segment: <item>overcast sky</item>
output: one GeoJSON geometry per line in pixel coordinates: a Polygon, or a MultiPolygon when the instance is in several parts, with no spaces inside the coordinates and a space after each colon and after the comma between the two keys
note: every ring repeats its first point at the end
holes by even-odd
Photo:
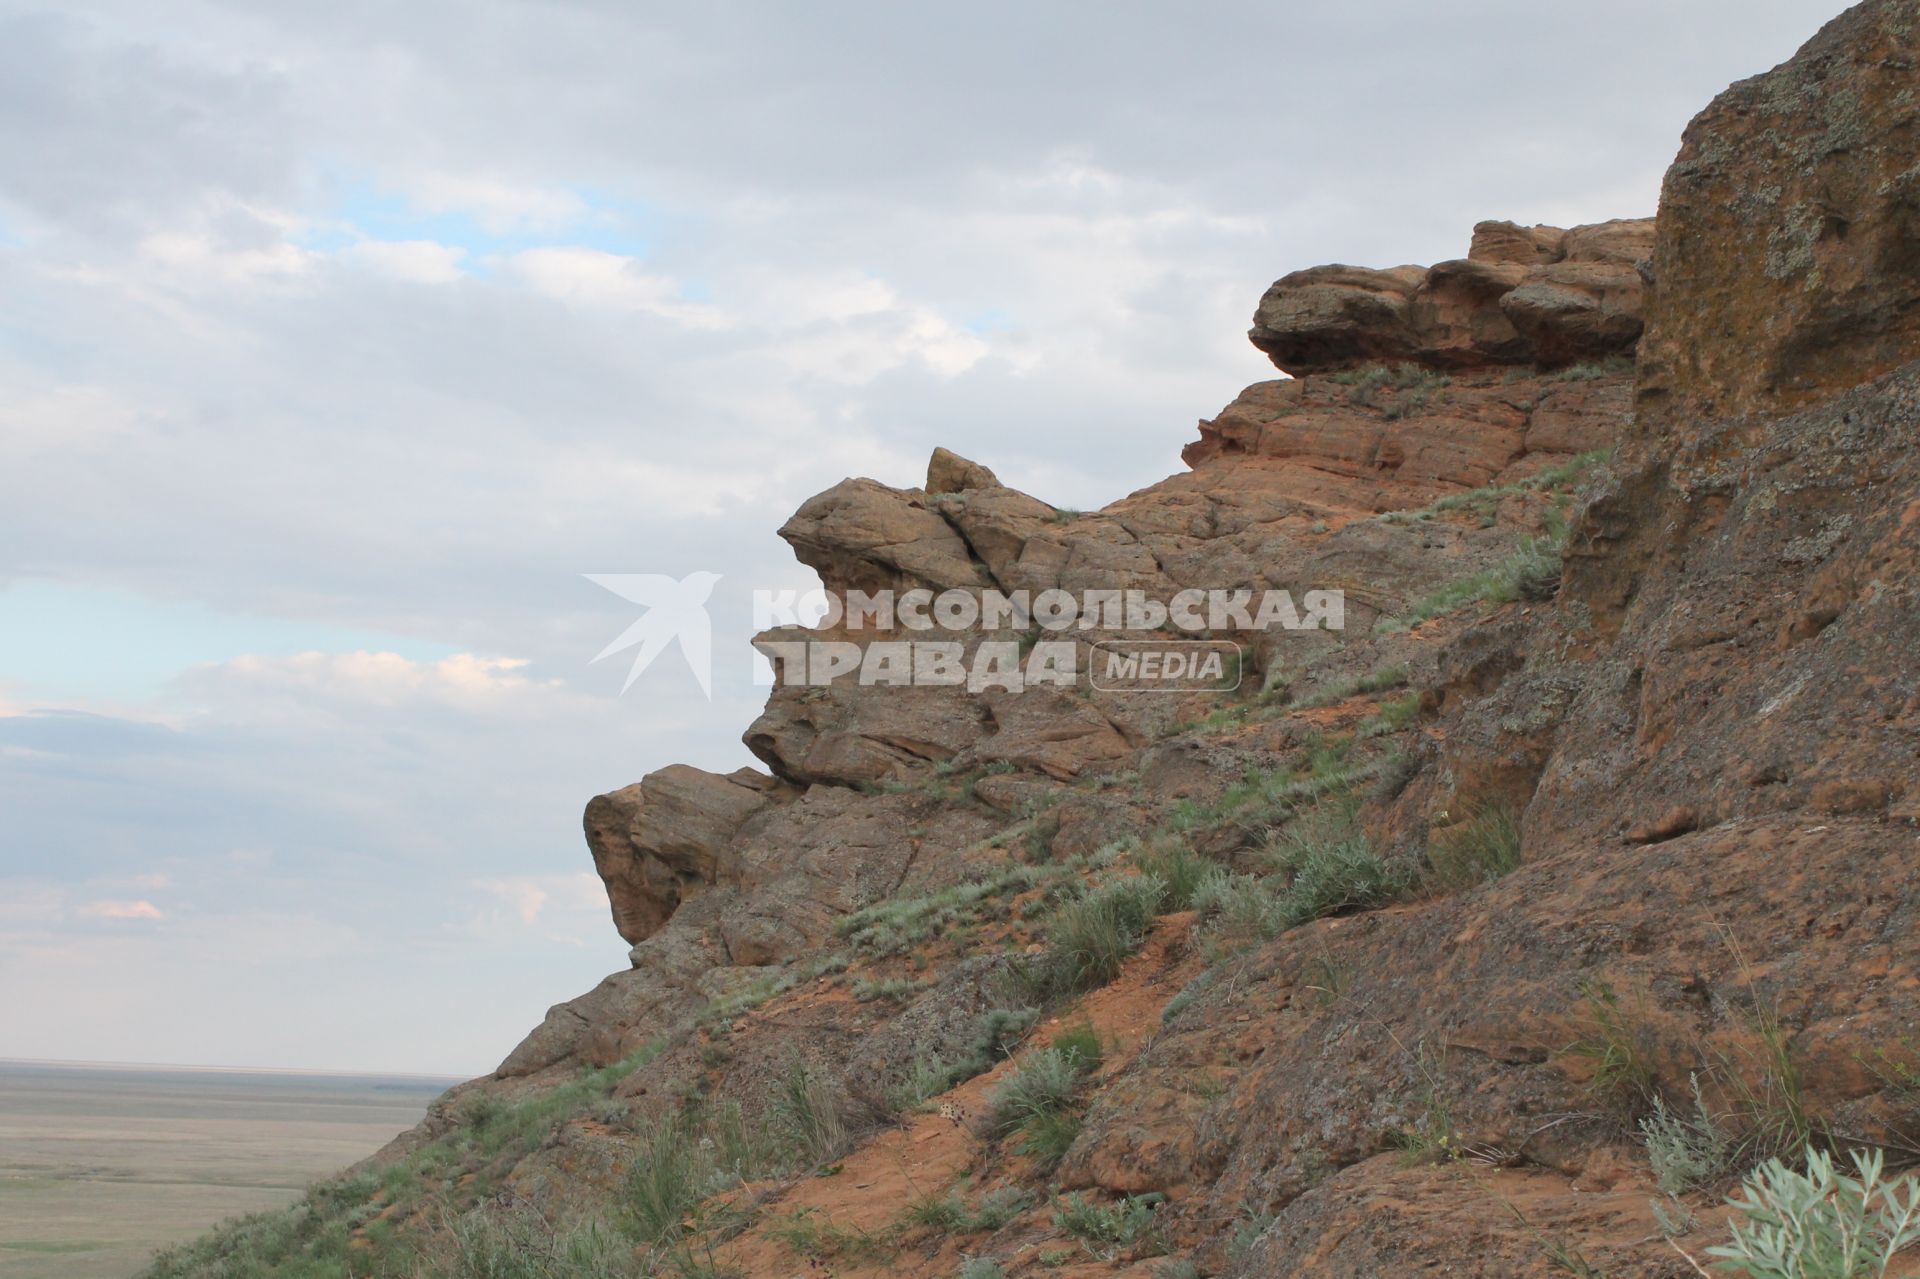
{"type": "Polygon", "coordinates": [[[1728,82],[1782,61],[1836,9],[1829,0],[1627,0],[1600,7],[1506,3],[546,3],[331,0],[327,3],[77,2],[0,9],[0,1056],[475,1073],[489,1069],[554,1004],[626,962],[578,830],[583,801],[674,760],[731,769],[752,713],[749,590],[811,583],[773,532],[800,500],[851,473],[913,485],[937,443],[1058,504],[1093,508],[1174,471],[1195,423],[1271,370],[1243,337],[1262,287],[1284,271],[1333,260],[1379,265],[1462,256],[1474,220],[1574,222],[1649,214],[1685,121],[1728,82]],[[620,698],[624,663],[588,661],[639,613],[582,574],[718,572],[713,702],[670,653],[620,698]]]}

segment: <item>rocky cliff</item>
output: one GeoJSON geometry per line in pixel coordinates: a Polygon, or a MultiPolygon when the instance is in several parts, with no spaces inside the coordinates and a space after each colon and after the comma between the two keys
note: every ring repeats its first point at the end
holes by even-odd
{"type": "MultiPolygon", "coordinates": [[[[1231,678],[1169,694],[1090,680],[1106,647],[1168,638],[1111,613],[1067,632],[1073,681],[1016,689],[785,677],[744,739],[765,770],[664,769],[587,805],[586,838],[632,964],[549,1015],[490,1078],[463,1086],[360,1176],[314,1192],[292,1252],[337,1246],[366,1275],[499,1253],[596,1256],[558,1274],[905,1274],[1182,1275],[1682,1275],[1725,1232],[1724,1192],[1760,1156],[1826,1142],[1920,1156],[1920,892],[1920,614],[1911,572],[1920,543],[1920,223],[1915,0],[1871,0],[1836,19],[1786,65],[1729,89],[1691,124],[1654,219],[1567,228],[1481,223],[1464,258],[1424,268],[1321,267],[1284,276],[1261,297],[1250,339],[1291,377],[1252,385],[1197,430],[1182,473],[1094,512],[1062,511],[942,449],[918,489],[853,478],[806,502],[779,533],[833,591],[1126,592],[1165,605],[1186,591],[1345,592],[1344,628],[1186,635],[1236,644],[1231,678]],[[1648,1120],[1699,1139],[1688,1177],[1647,1140],[1648,1120]]],[[[762,647],[831,641],[863,655],[906,630],[845,619],[760,636],[762,647]]],[[[1059,640],[1031,624],[932,628],[961,653],[1059,640]]],[[[233,1231],[163,1275],[233,1252],[233,1231]]]]}

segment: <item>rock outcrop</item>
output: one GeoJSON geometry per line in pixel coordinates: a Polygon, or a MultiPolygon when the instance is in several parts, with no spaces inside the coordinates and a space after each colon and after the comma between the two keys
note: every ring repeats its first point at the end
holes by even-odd
{"type": "Polygon", "coordinates": [[[1782,67],[1730,87],[1691,123],[1662,189],[1661,232],[1653,267],[1660,284],[1649,309],[1653,331],[1644,347],[1639,409],[1650,431],[1695,420],[1779,411],[1846,389],[1913,359],[1920,339],[1920,106],[1916,98],[1916,61],[1920,47],[1909,3],[1860,4],[1832,22],[1782,67]]]}
{"type": "MultiPolygon", "coordinates": [[[[1680,1279],[1723,1233],[1732,1162],[1663,1198],[1637,1123],[1657,1107],[1699,1111],[1747,1160],[1812,1139],[1913,1149],[1920,1126],[1920,966],[1910,939],[1920,912],[1920,453],[1920,274],[1915,274],[1913,61],[1920,0],[1872,0],[1841,16],[1784,67],[1731,88],[1691,125],[1657,219],[1562,229],[1481,223],[1466,259],[1425,269],[1319,268],[1285,277],[1263,298],[1253,340],[1298,377],[1248,387],[1186,446],[1187,471],[1091,513],[1061,511],[942,449],[918,489],[853,478],[806,502],[780,533],[833,590],[1038,591],[1345,588],[1348,626],[1248,645],[1243,680],[1171,696],[1089,688],[896,687],[784,679],[745,738],[769,773],[668,768],[589,804],[586,831],[632,965],[549,1015],[491,1078],[462,1087],[392,1152],[428,1167],[441,1198],[381,1200],[384,1227],[438,1240],[453,1209],[535,1211],[540,1228],[597,1218],[660,1137],[706,1123],[713,1150],[805,1121],[804,1156],[678,1223],[714,1271],[947,1276],[970,1254],[1028,1273],[1146,1274],[1164,1249],[1207,1275],[1365,1276],[1428,1271],[1532,1279],[1569,1271],[1680,1279]],[[1041,1130],[990,1118],[1003,1084],[1083,1021],[1103,1043],[1041,1130]],[[589,1088],[594,1100],[506,1159],[487,1114],[524,1101],[517,1123],[589,1088]],[[1127,923],[1115,891],[1145,893],[1156,922],[1127,923]]],[[[842,619],[755,641],[886,641],[898,631],[842,619]]],[[[964,649],[1032,635],[936,628],[964,649]]],[[[1076,644],[1130,635],[1104,620],[1076,644]]]]}
{"type": "Polygon", "coordinates": [[[1261,299],[1249,337],[1282,370],[1297,376],[1381,364],[1409,363],[1439,369],[1531,364],[1558,366],[1631,354],[1642,332],[1642,293],[1655,231],[1649,218],[1562,229],[1491,221],[1476,227],[1468,257],[1425,267],[1405,266],[1383,271],[1339,265],[1316,267],[1280,278],[1261,299]]]}
{"type": "Polygon", "coordinates": [[[584,815],[585,834],[597,872],[607,889],[616,927],[625,940],[634,944],[655,933],[682,903],[717,883],[739,883],[741,871],[734,838],[751,817],[787,797],[771,778],[746,768],[724,777],[683,765],[674,765],[655,772],[638,783],[590,800],[584,815]]]}

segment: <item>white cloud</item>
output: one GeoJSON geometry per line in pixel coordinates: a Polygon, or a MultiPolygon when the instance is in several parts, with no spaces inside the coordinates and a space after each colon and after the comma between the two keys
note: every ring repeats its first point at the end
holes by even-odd
{"type": "Polygon", "coordinates": [[[555,876],[517,876],[475,880],[471,887],[505,905],[520,924],[530,926],[541,920],[543,913],[592,914],[596,919],[606,914],[607,904],[604,888],[596,876],[585,872],[555,876]]]}
{"type": "MultiPolygon", "coordinates": [[[[1604,23],[1497,0],[1460,15],[1430,6],[1227,6],[1207,25],[1172,7],[845,4],[828,23],[807,6],[760,5],[747,23],[724,7],[460,5],[409,6],[229,4],[27,0],[46,10],[1,16],[0,326],[28,337],[0,356],[0,577],[30,576],[395,637],[396,652],[255,653],[186,672],[160,702],[67,721],[28,715],[0,745],[0,1000],[21,1050],[60,1055],[484,1069],[550,1005],[619,965],[625,951],[587,877],[576,815],[585,798],[676,759],[731,768],[755,704],[745,613],[720,596],[804,577],[773,531],[799,501],[852,472],[913,483],[933,444],[951,445],[1055,501],[1092,506],[1174,471],[1192,423],[1271,370],[1242,336],[1260,288],[1283,271],[1335,259],[1378,264],[1458,255],[1476,218],[1587,219],[1648,212],[1686,117],[1728,81],[1780,60],[1829,15],[1833,0],[1628,1],[1604,23]],[[631,620],[580,573],[720,571],[714,706],[670,658],[618,701],[619,671],[586,660],[631,620]],[[1433,87],[1426,68],[1480,52],[1486,29],[1504,33],[1503,74],[1433,87]],[[81,904],[147,902],[163,919],[74,922],[81,904]],[[1566,77],[1570,47],[1609,75],[1566,77]],[[355,205],[364,185],[399,197],[355,205]]],[[[46,690],[12,682],[0,718],[49,707],[46,690]]]]}
{"type": "Polygon", "coordinates": [[[177,286],[190,289],[280,286],[306,279],[321,260],[322,256],[281,237],[284,228],[268,227],[268,237],[250,242],[224,237],[212,231],[197,229],[160,231],[143,238],[138,247],[139,256],[161,278],[177,286]]]}
{"type": "Polygon", "coordinates": [[[727,318],[717,307],[685,301],[680,285],[671,278],[646,272],[634,258],[601,250],[581,247],[542,247],[511,254],[503,258],[502,267],[537,293],[578,308],[654,314],[697,329],[717,329],[727,327],[727,318]]]}
{"type": "Polygon", "coordinates": [[[102,900],[82,904],[75,913],[81,918],[120,921],[145,920],[159,920],[165,917],[162,911],[149,900],[102,900]]]}
{"type": "Polygon", "coordinates": [[[467,256],[466,248],[424,240],[382,241],[364,240],[342,249],[338,256],[351,264],[363,267],[377,274],[410,283],[441,284],[456,282],[467,276],[461,265],[467,256]]]}
{"type": "Polygon", "coordinates": [[[559,688],[557,681],[536,682],[526,675],[527,660],[460,653],[434,661],[417,661],[392,652],[329,653],[312,651],[285,657],[245,655],[194,669],[181,678],[184,687],[233,709],[243,709],[248,699],[264,695],[294,695],[337,703],[365,703],[393,706],[420,700],[479,710],[511,698],[559,688]]]}

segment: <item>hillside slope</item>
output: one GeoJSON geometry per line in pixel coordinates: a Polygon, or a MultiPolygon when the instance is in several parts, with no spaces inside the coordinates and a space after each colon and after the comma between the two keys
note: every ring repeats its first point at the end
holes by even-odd
{"type": "MultiPolygon", "coordinates": [[[[1239,654],[1217,684],[1173,694],[1093,686],[1100,645],[1168,639],[1112,616],[1072,633],[1075,681],[1020,689],[784,681],[745,737],[766,771],[667,768],[587,805],[585,833],[632,966],[550,1013],[494,1074],[451,1091],[418,1130],[291,1212],[240,1224],[155,1264],[153,1274],[968,1275],[1679,1275],[1724,1233],[1724,1191],[1760,1156],[1817,1141],[1920,1158],[1920,891],[1920,618],[1912,572],[1920,540],[1920,109],[1911,90],[1920,0],[1870,0],[1836,19],[1785,66],[1729,89],[1691,125],[1653,221],[1561,229],[1482,223],[1466,258],[1426,268],[1321,267],[1283,277],[1261,298],[1251,339],[1292,377],[1251,386],[1200,428],[1183,473],[1091,513],[1061,511],[942,449],[916,490],[853,478],[806,502],[780,532],[831,591],[1011,592],[1345,591],[1345,628],[1233,633],[1239,654]],[[1653,1166],[1641,1121],[1678,1113],[1715,1139],[1687,1178],[1653,1166]]],[[[841,624],[762,635],[761,645],[843,642],[859,657],[903,634],[841,624]]],[[[938,631],[964,654],[1060,638],[1037,627],[938,631]]]]}

